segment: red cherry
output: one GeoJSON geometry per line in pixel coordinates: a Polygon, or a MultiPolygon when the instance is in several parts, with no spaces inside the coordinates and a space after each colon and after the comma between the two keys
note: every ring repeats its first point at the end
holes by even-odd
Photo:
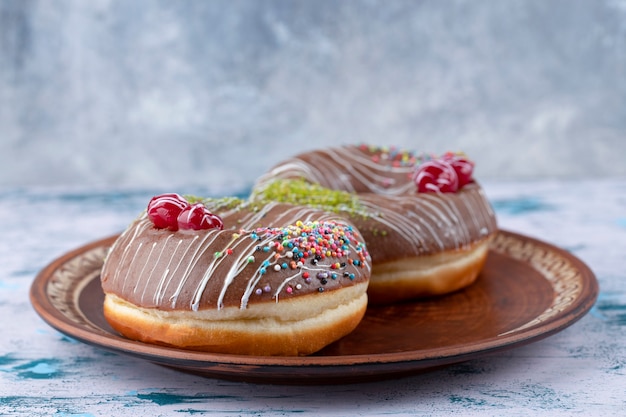
{"type": "Polygon", "coordinates": [[[474,162],[465,157],[463,154],[455,154],[451,152],[447,152],[442,158],[443,159],[450,163],[456,172],[459,180],[459,189],[465,185],[473,181],[472,177],[474,166],[474,162]]]}
{"type": "Polygon", "coordinates": [[[180,213],[190,205],[184,198],[179,195],[174,193],[164,194],[153,197],[148,205],[147,212],[149,218],[157,229],[168,229],[172,231],[178,230],[178,223],[177,219],[180,213]]]}
{"type": "Polygon", "coordinates": [[[201,203],[197,203],[185,208],[179,215],[177,220],[178,222],[178,226],[182,229],[202,230],[216,228],[223,231],[223,220],[218,216],[213,214],[201,203]]]}
{"type": "Polygon", "coordinates": [[[437,160],[433,159],[425,162],[418,166],[414,174],[413,179],[419,192],[444,192],[442,193],[456,192],[459,187],[459,180],[456,171],[450,163],[444,160],[437,160]]]}

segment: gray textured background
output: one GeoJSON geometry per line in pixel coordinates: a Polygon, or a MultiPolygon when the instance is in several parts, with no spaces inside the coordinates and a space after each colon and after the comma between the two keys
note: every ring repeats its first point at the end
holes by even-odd
{"type": "Polygon", "coordinates": [[[399,146],[420,151],[464,150],[478,162],[478,175],[483,178],[515,178],[626,175],[626,0],[378,1],[77,1],[0,0],[0,185],[174,186],[183,183],[229,189],[247,186],[274,162],[299,151],[340,143],[364,142],[399,146]]]}

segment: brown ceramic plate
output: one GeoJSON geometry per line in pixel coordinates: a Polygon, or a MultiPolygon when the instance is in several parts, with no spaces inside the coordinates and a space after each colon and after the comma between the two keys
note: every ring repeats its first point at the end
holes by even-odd
{"type": "Polygon", "coordinates": [[[581,318],[594,304],[599,289],[592,270],[572,254],[544,242],[511,232],[500,231],[493,243],[484,269],[475,284],[464,290],[439,298],[368,309],[364,319],[354,332],[310,357],[261,357],[204,353],[164,347],[132,341],[121,336],[109,327],[102,313],[103,294],[99,282],[99,275],[105,253],[115,236],[83,246],[57,259],[39,273],[31,288],[31,301],[38,314],[54,328],[71,337],[107,350],[129,355],[183,371],[210,377],[252,382],[302,384],[345,383],[397,377],[456,363],[533,342],[562,330],[581,318]]]}

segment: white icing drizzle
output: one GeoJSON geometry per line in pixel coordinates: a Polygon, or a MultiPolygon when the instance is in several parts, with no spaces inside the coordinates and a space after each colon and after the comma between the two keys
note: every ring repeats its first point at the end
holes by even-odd
{"type": "MultiPolygon", "coordinates": [[[[149,288],[156,288],[150,299],[156,307],[163,304],[166,300],[170,308],[180,308],[179,297],[185,290],[185,300],[189,299],[189,308],[195,312],[200,308],[204,294],[211,279],[218,279],[221,286],[217,299],[216,307],[222,310],[227,290],[246,268],[255,268],[249,276],[240,299],[240,308],[246,308],[250,298],[265,275],[261,272],[261,268],[266,268],[266,274],[271,274],[273,266],[284,260],[287,251],[280,253],[276,251],[259,251],[257,247],[270,246],[276,241],[276,235],[269,234],[251,238],[251,234],[260,226],[266,216],[271,212],[272,223],[288,225],[301,221],[305,224],[314,221],[321,222],[337,219],[337,215],[302,206],[287,206],[276,208],[278,203],[271,203],[256,212],[251,212],[245,216],[239,236],[229,239],[218,248],[216,241],[218,236],[234,232],[213,230],[190,235],[172,233],[160,240],[152,242],[148,245],[139,238],[153,226],[145,216],[137,221],[124,233],[118,239],[117,243],[123,250],[118,256],[118,266],[109,267],[115,271],[112,283],[117,280],[123,291],[133,282],[134,287],[131,293],[136,295],[143,305],[149,288]],[[195,275],[201,259],[206,259],[209,255],[211,259],[203,267],[201,278],[190,281],[191,273],[195,275]],[[220,265],[225,265],[227,269],[217,278],[216,271],[220,265]],[[256,258],[252,264],[248,260],[250,255],[256,258]],[[119,270],[125,270],[125,274],[119,274],[119,270]],[[164,271],[158,275],[154,271],[164,271]],[[176,287],[170,288],[176,282],[176,287]],[[221,253],[216,257],[215,252],[221,253]]],[[[278,295],[288,283],[307,269],[300,266],[278,284],[278,288],[272,288],[274,298],[278,301],[278,295]]],[[[344,253],[354,253],[358,250],[351,240],[348,248],[344,253]]],[[[323,270],[331,266],[319,264],[316,269],[323,270]]],[[[364,263],[367,267],[369,272],[370,263],[364,263]]],[[[262,225],[264,230],[269,225],[262,225]]]]}
{"type": "MultiPolygon", "coordinates": [[[[223,299],[227,289],[234,279],[244,268],[251,249],[257,245],[253,241],[252,244],[245,245],[245,248],[232,262],[233,256],[230,256],[229,260],[232,264],[224,279],[224,283],[221,290],[218,298],[217,307],[219,309],[223,308],[223,299]]],[[[207,268],[201,280],[194,293],[191,306],[192,310],[197,311],[203,294],[206,288],[207,283],[213,275],[215,270],[222,262],[226,260],[226,256],[214,257],[214,258],[207,268]]],[[[235,246],[230,246],[231,250],[243,244],[244,244],[245,239],[238,239],[235,246]]],[[[228,248],[222,248],[222,252],[228,248]]]]}
{"type": "Polygon", "coordinates": [[[311,154],[307,154],[308,162],[298,157],[294,157],[275,167],[259,179],[256,188],[266,183],[279,178],[293,178],[302,177],[311,182],[318,183],[328,188],[352,192],[356,191],[349,177],[355,178],[370,192],[382,195],[400,195],[411,191],[414,187],[411,181],[397,181],[396,178],[409,178],[414,168],[409,165],[384,165],[373,160],[366,154],[362,153],[352,146],[346,146],[325,150],[320,150],[311,154]],[[345,174],[349,171],[349,176],[345,174]]]}
{"type": "Polygon", "coordinates": [[[470,243],[471,239],[471,235],[466,222],[462,220],[462,216],[452,198],[445,198],[445,195],[433,194],[428,193],[423,197],[430,199],[435,204],[439,203],[443,210],[436,211],[440,214],[440,218],[448,220],[448,226],[445,230],[449,233],[452,233],[456,235],[455,240],[455,248],[458,248],[462,246],[464,242],[470,243]]]}
{"type": "MultiPolygon", "coordinates": [[[[132,243],[140,233],[144,231],[146,226],[142,227],[132,228],[133,232],[128,242],[124,248],[123,252],[122,263],[124,261],[131,247],[132,243]]],[[[118,239],[112,247],[111,251],[115,248],[118,243],[126,241],[129,237],[131,229],[127,229],[118,239]]],[[[120,274],[123,270],[118,268],[115,273],[112,279],[115,281],[118,279],[120,274]]],[[[145,225],[145,219],[147,219],[147,215],[144,214],[139,220],[139,224],[145,225]]]]}
{"type": "MultiPolygon", "coordinates": [[[[144,272],[146,268],[147,267],[151,264],[150,261],[151,258],[155,248],[157,244],[158,243],[154,242],[150,246],[150,248],[144,264],[140,272],[140,276],[145,276],[144,272]]],[[[133,289],[133,293],[136,293],[139,286],[137,283],[133,289]]],[[[155,261],[153,264],[152,262],[152,270],[153,270],[156,263],[155,261]]],[[[151,276],[146,277],[146,283],[149,282],[149,278],[151,276]]]]}
{"type": "MultiPolygon", "coordinates": [[[[141,301],[143,302],[149,282],[150,282],[158,263],[158,260],[160,260],[167,245],[166,244],[162,245],[161,244],[161,249],[158,256],[157,261],[153,262],[153,264],[149,275],[146,280],[146,285],[145,283],[144,288],[141,295],[141,301]]],[[[167,239],[168,240],[172,238],[172,235],[169,235],[167,239]]],[[[156,245],[156,242],[153,244],[156,245]]]]}
{"type": "MultiPolygon", "coordinates": [[[[239,275],[248,264],[248,260],[249,254],[254,246],[255,248],[258,242],[251,239],[245,239],[249,243],[246,247],[236,259],[233,263],[226,276],[224,280],[223,286],[218,298],[217,307],[219,309],[223,308],[223,301],[227,290],[236,277],[239,275]]],[[[235,247],[237,247],[244,242],[243,240],[236,243],[235,247]]]]}
{"type": "MultiPolygon", "coordinates": [[[[137,247],[130,262],[130,264],[134,263],[135,260],[143,245],[142,241],[137,247]]],[[[124,276],[122,290],[123,292],[125,289],[126,284],[128,281],[128,276],[130,273],[130,268],[126,269],[126,275],[124,276]]]]}
{"type": "MultiPolygon", "coordinates": [[[[261,262],[252,276],[248,282],[246,287],[241,298],[240,308],[244,310],[247,306],[250,297],[255,287],[257,286],[263,275],[260,271],[264,262],[261,262]]],[[[261,245],[266,244],[274,240],[272,238],[267,237],[258,243],[261,245]]],[[[267,257],[262,261],[268,261],[273,258],[274,254],[268,252],[267,257]]]]}
{"type": "MultiPolygon", "coordinates": [[[[187,263],[187,266],[185,270],[182,274],[182,278],[179,280],[179,284],[177,288],[174,292],[169,298],[172,308],[176,308],[176,303],[181,291],[186,283],[191,271],[195,266],[200,259],[199,255],[203,252],[203,248],[204,244],[208,239],[212,237],[214,239],[217,234],[216,231],[210,231],[204,235],[203,239],[197,244],[197,247],[193,254],[191,258],[187,263]]],[[[194,235],[192,242],[190,243],[190,247],[199,239],[199,235],[194,235]]]]}
{"type": "MultiPolygon", "coordinates": [[[[393,208],[388,208],[376,203],[377,198],[361,198],[361,203],[372,213],[378,213],[371,218],[393,231],[394,235],[406,241],[414,251],[421,252],[429,248],[423,246],[428,242],[434,242],[437,246],[431,249],[445,250],[446,246],[442,239],[443,235],[454,238],[454,248],[458,248],[471,241],[471,232],[466,221],[461,220],[462,216],[455,202],[450,199],[434,194],[424,194],[409,200],[413,205],[406,204],[406,197],[386,197],[392,201],[393,208]],[[405,202],[402,213],[396,208],[401,206],[401,202],[405,202]]],[[[487,220],[480,222],[473,213],[481,211],[469,209],[481,202],[473,200],[470,194],[461,193],[457,198],[468,208],[468,212],[473,214],[472,223],[476,225],[476,230],[480,230],[481,225],[488,224],[487,220]]]]}
{"type": "MultiPolygon", "coordinates": [[[[158,303],[158,305],[162,304],[165,298],[170,284],[174,279],[177,272],[183,263],[183,261],[186,261],[186,256],[192,248],[192,244],[195,240],[195,239],[189,243],[182,253],[178,258],[178,262],[176,266],[169,275],[169,278],[162,291],[158,303]]],[[[176,248],[176,254],[183,242],[182,238],[176,248]]],[[[174,253],[171,258],[174,259],[175,255],[174,253]]]]}
{"type": "MultiPolygon", "coordinates": [[[[179,239],[176,245],[176,249],[172,253],[168,261],[160,280],[153,297],[153,303],[157,304],[162,301],[162,297],[164,286],[165,280],[166,280],[170,271],[170,266],[181,245],[183,241],[179,239]]],[[[168,243],[169,241],[172,235],[166,239],[168,243]]],[[[165,249],[166,245],[163,245],[163,249],[165,249]]],[[[179,264],[180,262],[180,256],[179,258],[179,264]]]]}
{"type": "Polygon", "coordinates": [[[369,200],[367,201],[361,201],[363,205],[368,208],[374,213],[378,214],[371,218],[376,221],[395,232],[398,236],[403,238],[411,246],[413,251],[418,251],[423,244],[419,231],[419,227],[414,221],[410,221],[408,216],[401,214],[396,211],[382,207],[369,200]]]}

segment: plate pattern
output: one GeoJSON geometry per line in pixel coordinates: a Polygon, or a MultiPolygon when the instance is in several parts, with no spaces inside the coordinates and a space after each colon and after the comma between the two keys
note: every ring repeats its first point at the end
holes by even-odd
{"type": "Polygon", "coordinates": [[[106,255],[108,251],[108,246],[98,246],[84,252],[78,256],[73,257],[64,263],[52,274],[48,283],[46,291],[51,304],[59,312],[71,321],[86,327],[98,333],[103,333],[102,329],[97,325],[90,321],[79,307],[79,298],[81,293],[85,286],[99,275],[106,255]]]}
{"type": "Polygon", "coordinates": [[[490,245],[490,249],[499,253],[507,255],[514,259],[525,262],[542,274],[551,285],[555,294],[551,305],[533,320],[499,335],[502,336],[520,331],[540,324],[558,315],[567,309],[580,297],[583,286],[583,277],[579,268],[563,255],[551,249],[527,239],[522,240],[513,235],[499,233],[490,245]]]}

